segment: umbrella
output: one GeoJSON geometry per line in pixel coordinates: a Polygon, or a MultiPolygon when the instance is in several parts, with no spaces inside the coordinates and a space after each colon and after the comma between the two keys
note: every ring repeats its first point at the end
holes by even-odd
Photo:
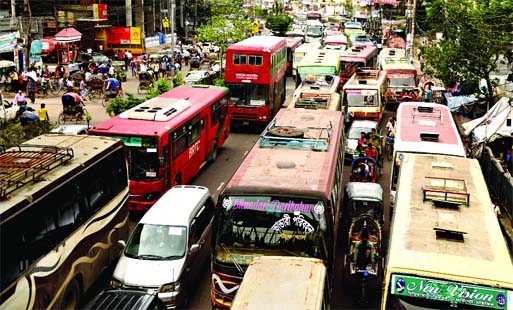
{"type": "Polygon", "coordinates": [[[0,60],[0,68],[4,68],[15,67],[16,65],[13,61],[5,60],[0,60]]]}

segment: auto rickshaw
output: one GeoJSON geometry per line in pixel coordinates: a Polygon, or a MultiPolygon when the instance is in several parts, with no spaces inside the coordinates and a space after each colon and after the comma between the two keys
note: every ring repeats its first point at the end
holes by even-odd
{"type": "Polygon", "coordinates": [[[124,61],[118,61],[113,61],[112,62],[111,66],[113,67],[114,74],[113,72],[113,77],[123,82],[125,82],[127,79],[126,69],[125,68],[126,66],[124,61]]]}
{"type": "Polygon", "coordinates": [[[87,117],[87,110],[85,109],[85,105],[82,100],[79,94],[74,92],[66,92],[61,98],[62,103],[63,107],[63,111],[59,114],[58,121],[59,124],[64,124],[67,122],[75,121],[75,123],[85,120],[88,122],[87,117]]]}

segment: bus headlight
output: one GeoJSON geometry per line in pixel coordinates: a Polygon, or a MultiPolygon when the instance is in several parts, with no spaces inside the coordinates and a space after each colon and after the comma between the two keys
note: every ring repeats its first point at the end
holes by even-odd
{"type": "Polygon", "coordinates": [[[180,284],[177,280],[176,282],[169,283],[162,285],[159,292],[162,293],[168,293],[181,290],[180,289],[180,284]]]}
{"type": "Polygon", "coordinates": [[[147,192],[144,197],[144,201],[151,201],[155,200],[160,196],[160,192],[158,191],[154,192],[147,192]]]}
{"type": "Polygon", "coordinates": [[[117,289],[122,287],[122,285],[121,281],[118,280],[114,278],[110,281],[110,288],[113,289],[117,289]]]}

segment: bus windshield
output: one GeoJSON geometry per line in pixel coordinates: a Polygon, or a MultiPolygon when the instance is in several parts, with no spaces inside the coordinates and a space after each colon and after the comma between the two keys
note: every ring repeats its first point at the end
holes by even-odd
{"type": "Polygon", "coordinates": [[[288,199],[261,196],[253,197],[230,196],[223,199],[223,207],[219,215],[219,226],[217,232],[215,255],[216,260],[223,263],[232,263],[233,259],[239,264],[248,265],[252,257],[271,251],[281,252],[276,255],[286,255],[323,258],[327,257],[326,249],[328,245],[327,234],[327,225],[322,201],[295,201],[288,199]]]}
{"type": "Polygon", "coordinates": [[[230,100],[236,102],[236,105],[249,106],[265,106],[267,101],[268,85],[258,84],[228,84],[227,86],[230,90],[230,100]]]}
{"type": "Polygon", "coordinates": [[[403,73],[399,74],[389,74],[387,75],[389,87],[403,87],[405,86],[414,87],[416,86],[414,74],[410,74],[403,73]]]}
{"type": "Polygon", "coordinates": [[[109,135],[111,137],[123,140],[124,143],[127,147],[128,153],[129,175],[129,180],[140,181],[149,181],[159,179],[158,167],[159,169],[158,150],[158,143],[156,137],[119,136],[109,135]]]}
{"type": "Polygon", "coordinates": [[[312,37],[322,37],[323,32],[323,28],[322,25],[308,25],[305,32],[307,36],[312,37]]]}
{"type": "Polygon", "coordinates": [[[348,106],[353,107],[378,107],[378,98],[376,90],[346,90],[348,106]]]}

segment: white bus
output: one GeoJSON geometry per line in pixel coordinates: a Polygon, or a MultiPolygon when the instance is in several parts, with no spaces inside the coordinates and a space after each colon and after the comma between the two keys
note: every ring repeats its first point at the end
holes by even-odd
{"type": "Polygon", "coordinates": [[[105,137],[52,134],[40,136],[16,147],[0,150],[0,278],[1,284],[0,309],[75,309],[79,304],[81,295],[86,292],[102,273],[119,255],[122,249],[118,244],[118,240],[126,240],[128,233],[128,177],[124,146],[121,140],[105,137]]]}
{"type": "Polygon", "coordinates": [[[297,73],[297,66],[305,56],[307,53],[313,50],[319,50],[321,46],[321,42],[317,41],[313,42],[307,43],[302,44],[295,49],[293,59],[292,66],[293,68],[292,73],[294,77],[297,73]]]}
{"type": "Polygon", "coordinates": [[[433,154],[446,155],[461,157],[466,157],[466,153],[456,125],[448,107],[444,105],[422,102],[403,102],[398,106],[395,138],[393,156],[393,161],[390,184],[391,194],[391,203],[393,203],[398,179],[400,162],[405,153],[433,154]]]}
{"type": "Polygon", "coordinates": [[[513,263],[495,213],[478,160],[460,157],[439,155],[406,154],[402,161],[394,216],[392,222],[387,260],[385,265],[384,284],[381,309],[513,309],[513,263]]]}

